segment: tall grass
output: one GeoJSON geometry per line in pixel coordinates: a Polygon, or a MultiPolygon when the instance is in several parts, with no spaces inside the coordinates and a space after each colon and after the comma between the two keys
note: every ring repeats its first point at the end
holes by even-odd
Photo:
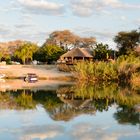
{"type": "Polygon", "coordinates": [[[140,59],[139,57],[135,57],[132,55],[128,55],[130,56],[123,56],[119,57],[116,61],[112,62],[111,61],[109,62],[100,61],[98,62],[85,62],[85,61],[77,63],[74,67],[75,70],[74,75],[79,81],[88,81],[86,82],[93,81],[115,81],[128,83],[132,81],[134,77],[134,75],[139,75],[140,69],[140,59]]]}

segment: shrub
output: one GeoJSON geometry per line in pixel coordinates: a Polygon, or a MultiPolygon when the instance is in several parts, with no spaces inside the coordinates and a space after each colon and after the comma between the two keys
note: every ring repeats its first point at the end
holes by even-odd
{"type": "Polygon", "coordinates": [[[59,71],[67,72],[71,72],[73,70],[73,66],[64,64],[58,64],[57,67],[59,71]]]}
{"type": "Polygon", "coordinates": [[[77,65],[74,66],[75,73],[75,77],[79,80],[86,81],[115,81],[128,83],[131,82],[132,78],[132,74],[133,75],[137,73],[138,74],[140,70],[140,59],[139,57],[135,57],[132,55],[128,55],[130,56],[122,56],[118,58],[115,62],[106,62],[102,61],[94,62],[88,62],[82,61],[84,62],[78,62],[77,65]]]}

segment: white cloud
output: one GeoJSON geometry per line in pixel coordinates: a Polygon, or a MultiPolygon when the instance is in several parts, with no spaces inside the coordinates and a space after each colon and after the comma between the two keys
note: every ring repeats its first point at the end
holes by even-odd
{"type": "Polygon", "coordinates": [[[118,0],[102,0],[102,1],[104,5],[105,6],[109,6],[115,8],[121,7],[122,5],[122,3],[118,0]]]}
{"type": "Polygon", "coordinates": [[[11,35],[12,30],[10,28],[8,25],[0,24],[0,39],[1,41],[5,41],[5,39],[10,37],[11,35]]]}
{"type": "Polygon", "coordinates": [[[132,4],[124,3],[119,0],[103,0],[101,1],[105,4],[104,5],[114,8],[118,8],[125,9],[123,8],[127,9],[128,8],[129,9],[134,8],[138,9],[136,8],[140,9],[140,5],[132,4]]]}
{"type": "Polygon", "coordinates": [[[140,29],[140,18],[139,18],[135,20],[134,23],[135,25],[136,23],[139,27],[140,29]]]}
{"type": "Polygon", "coordinates": [[[52,14],[57,15],[62,14],[64,9],[64,5],[62,4],[51,2],[47,0],[17,0],[17,1],[20,5],[21,6],[22,6],[25,13],[25,11],[27,12],[29,11],[36,14],[52,14]]]}
{"type": "Polygon", "coordinates": [[[103,10],[104,11],[107,11],[108,8],[108,12],[110,8],[117,10],[132,9],[140,9],[140,5],[133,4],[129,4],[124,2],[122,2],[119,0],[71,0],[71,7],[74,14],[78,16],[90,16],[94,14],[98,14],[100,13],[104,14],[103,10]]]}
{"type": "Polygon", "coordinates": [[[123,21],[126,21],[128,19],[124,16],[122,16],[119,18],[123,21]]]}
{"type": "Polygon", "coordinates": [[[105,126],[107,127],[102,127],[99,125],[87,122],[87,123],[82,122],[74,125],[73,124],[71,131],[69,132],[73,140],[96,140],[94,139],[99,140],[117,140],[121,138],[121,139],[125,139],[125,137],[133,137],[137,135],[137,137],[139,136],[139,132],[132,132],[131,130],[127,130],[127,133],[125,130],[121,130],[121,132],[119,129],[114,131],[113,129],[111,132],[111,125],[105,126]]]}
{"type": "Polygon", "coordinates": [[[96,38],[97,39],[101,39],[105,40],[110,38],[114,38],[112,37],[116,34],[115,33],[110,31],[106,29],[102,30],[97,30],[92,28],[84,27],[78,27],[74,29],[75,32],[76,30],[78,35],[79,34],[81,36],[86,36],[90,37],[91,36],[96,38]]]}
{"type": "Polygon", "coordinates": [[[38,126],[26,127],[22,129],[20,129],[23,133],[23,135],[21,139],[21,140],[28,139],[38,139],[42,140],[52,138],[54,138],[63,134],[64,133],[64,129],[63,126],[59,125],[45,125],[43,126],[38,126]]]}
{"type": "Polygon", "coordinates": [[[1,36],[5,34],[9,33],[9,31],[5,25],[1,24],[0,25],[0,34],[1,36]]]}
{"type": "Polygon", "coordinates": [[[92,0],[85,0],[87,1],[83,0],[71,0],[71,5],[73,13],[79,16],[89,16],[93,14],[93,12],[97,12],[95,11],[93,10],[97,10],[100,6],[98,1],[92,0]]]}
{"type": "Polygon", "coordinates": [[[22,23],[24,24],[15,24],[15,26],[14,27],[10,27],[12,26],[0,24],[0,41],[2,42],[14,40],[23,40],[32,41],[37,43],[41,45],[45,40],[47,37],[49,33],[49,32],[42,30],[44,29],[39,29],[36,25],[30,24],[26,24],[22,23]]]}
{"type": "Polygon", "coordinates": [[[26,28],[32,28],[34,26],[30,24],[26,24],[22,23],[21,24],[17,24],[16,23],[15,28],[19,29],[26,28]]]}
{"type": "Polygon", "coordinates": [[[95,29],[81,26],[82,27],[77,27],[73,29],[73,33],[74,32],[79,35],[85,37],[95,37],[97,41],[97,43],[99,43],[108,44],[110,48],[115,49],[116,49],[116,45],[113,41],[113,37],[118,33],[112,31],[108,29],[100,30],[95,29]]]}
{"type": "Polygon", "coordinates": [[[65,131],[63,126],[59,125],[55,125],[51,124],[52,125],[47,124],[49,125],[37,125],[29,126],[18,128],[13,129],[5,128],[1,128],[0,131],[2,133],[8,133],[13,134],[14,139],[22,140],[26,140],[39,139],[39,140],[52,139],[57,137],[65,133],[63,132],[65,131]],[[22,134],[20,137],[19,134],[22,134]]]}

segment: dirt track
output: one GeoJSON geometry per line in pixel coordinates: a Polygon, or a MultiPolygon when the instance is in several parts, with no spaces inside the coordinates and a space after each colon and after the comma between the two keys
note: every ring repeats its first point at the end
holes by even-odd
{"type": "Polygon", "coordinates": [[[10,78],[14,78],[23,77],[26,75],[24,74],[31,73],[35,73],[40,77],[38,78],[47,79],[59,79],[59,78],[61,79],[72,76],[72,74],[71,73],[67,73],[58,71],[56,66],[54,65],[6,65],[4,66],[0,66],[0,73],[6,74],[6,77],[10,78]]]}

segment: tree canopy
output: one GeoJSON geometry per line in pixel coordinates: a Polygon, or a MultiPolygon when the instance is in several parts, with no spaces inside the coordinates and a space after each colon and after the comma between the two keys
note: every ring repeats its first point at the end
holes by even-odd
{"type": "Polygon", "coordinates": [[[50,45],[56,45],[62,47],[64,49],[68,49],[68,46],[75,47],[92,47],[94,44],[95,46],[96,40],[94,37],[84,38],[83,38],[79,36],[74,34],[68,30],[63,30],[65,31],[55,31],[50,34],[48,39],[46,40],[45,44],[50,45]]]}
{"type": "Polygon", "coordinates": [[[64,50],[58,46],[54,45],[50,45],[44,44],[35,54],[35,56],[34,56],[36,60],[43,62],[51,63],[52,62],[58,60],[60,56],[64,53],[64,50]]]}
{"type": "Polygon", "coordinates": [[[36,44],[29,42],[25,42],[24,44],[19,47],[20,48],[16,50],[14,54],[14,56],[18,58],[19,59],[21,59],[23,64],[24,64],[30,60],[32,60],[33,56],[34,53],[38,50],[38,46],[36,44]]]}
{"type": "Polygon", "coordinates": [[[111,56],[112,50],[108,48],[110,47],[106,44],[98,43],[100,44],[96,44],[96,47],[94,49],[94,58],[100,60],[104,60],[108,59],[108,58],[110,54],[111,56]]]}
{"type": "Polygon", "coordinates": [[[135,49],[138,44],[139,42],[140,44],[140,31],[136,30],[133,30],[129,32],[119,32],[114,38],[115,43],[117,43],[117,47],[119,51],[120,56],[121,55],[125,55],[130,53],[135,49]]]}

